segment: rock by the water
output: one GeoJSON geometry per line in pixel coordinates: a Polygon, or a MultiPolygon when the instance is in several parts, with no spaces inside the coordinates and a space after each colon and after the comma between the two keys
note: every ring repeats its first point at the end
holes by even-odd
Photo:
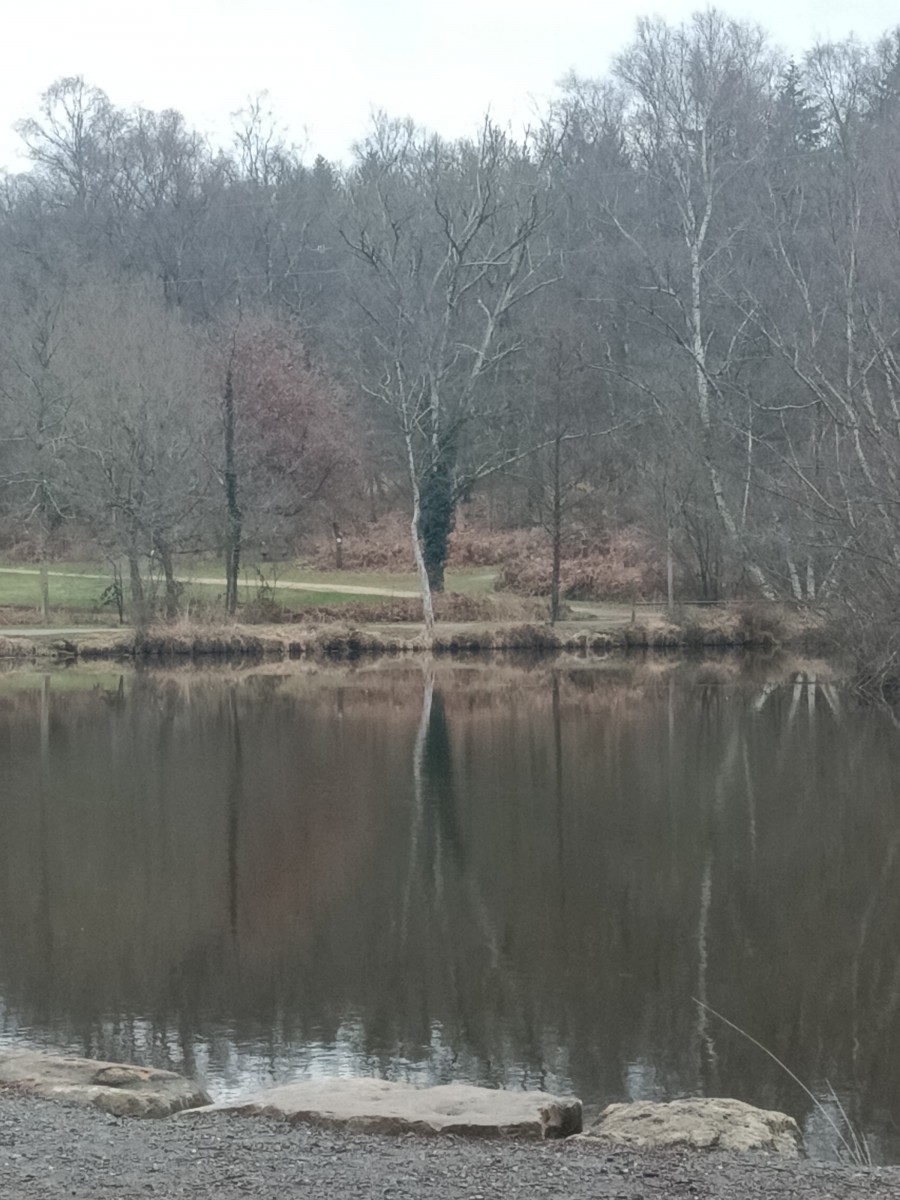
{"type": "Polygon", "coordinates": [[[581,1102],[574,1098],[562,1098],[538,1092],[496,1090],[460,1084],[423,1088],[371,1078],[319,1078],[275,1087],[246,1097],[207,1106],[185,1116],[219,1112],[280,1117],[289,1121],[343,1126],[357,1130],[389,1134],[418,1133],[447,1133],[469,1136],[499,1136],[521,1138],[561,1137],[582,1130],[581,1102]]]}
{"type": "Polygon", "coordinates": [[[180,1110],[208,1103],[209,1096],[192,1081],[169,1071],[19,1050],[5,1050],[0,1053],[0,1085],[25,1091],[44,1098],[92,1105],[116,1116],[164,1117],[180,1110]]]}
{"type": "Polygon", "coordinates": [[[654,1148],[679,1147],[702,1150],[745,1151],[760,1150],[796,1158],[802,1149],[802,1137],[795,1119],[781,1112],[765,1110],[734,1099],[704,1098],[687,1098],[664,1103],[643,1102],[611,1104],[603,1111],[595,1123],[582,1135],[585,1139],[598,1140],[639,1150],[654,1148]]]}
{"type": "Polygon", "coordinates": [[[143,1082],[143,1075],[141,1069],[128,1065],[112,1064],[114,1065],[100,1067],[94,1074],[91,1080],[93,1084],[106,1087],[126,1087],[136,1083],[143,1082]]]}

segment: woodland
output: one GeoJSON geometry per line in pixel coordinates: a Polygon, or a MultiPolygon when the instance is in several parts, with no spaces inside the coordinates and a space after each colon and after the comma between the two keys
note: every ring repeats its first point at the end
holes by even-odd
{"type": "Polygon", "coordinates": [[[232,145],[217,149],[176,112],[121,108],[83,78],[62,78],[48,87],[38,113],[17,125],[31,169],[0,177],[0,553],[43,562],[71,552],[122,562],[134,612],[142,611],[148,562],[161,572],[165,616],[178,611],[177,564],[184,554],[220,556],[229,581],[226,605],[233,612],[244,559],[295,555],[338,534],[374,562],[386,522],[403,523],[403,552],[419,569],[426,620],[460,529],[501,536],[531,531],[519,546],[542,546],[548,570],[526,585],[558,600],[566,562],[630,554],[632,593],[712,600],[736,596],[826,607],[846,621],[847,636],[889,664],[900,643],[894,612],[900,565],[900,28],[877,41],[818,44],[797,60],[785,59],[762,30],[708,9],[681,26],[642,18],[632,41],[601,78],[568,77],[524,137],[485,121],[468,139],[450,142],[406,120],[377,114],[347,162],[307,161],[260,96],[234,117],[232,145]]]}

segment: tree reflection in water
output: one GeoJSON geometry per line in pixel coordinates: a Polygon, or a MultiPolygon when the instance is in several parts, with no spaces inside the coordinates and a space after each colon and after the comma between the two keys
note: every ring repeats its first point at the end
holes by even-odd
{"type": "Polygon", "coordinates": [[[810,1104],[753,1046],[696,1009],[696,996],[750,1032],[821,1093],[828,1078],[882,1153],[896,1146],[887,1113],[900,1110],[900,1087],[890,1063],[900,1035],[900,974],[894,949],[900,928],[900,826],[897,729],[886,715],[849,704],[819,665],[803,672],[744,658],[702,662],[652,658],[515,667],[434,661],[356,667],[0,676],[0,745],[7,787],[0,797],[0,987],[7,1035],[203,1071],[219,1091],[307,1070],[364,1071],[399,1077],[572,1087],[590,1104],[632,1095],[717,1091],[805,1116],[810,1104]]]}

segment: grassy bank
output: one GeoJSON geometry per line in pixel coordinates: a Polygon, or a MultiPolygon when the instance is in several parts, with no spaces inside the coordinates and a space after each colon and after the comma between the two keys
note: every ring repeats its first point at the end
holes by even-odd
{"type": "Polygon", "coordinates": [[[125,628],[112,633],[86,630],[64,637],[0,637],[0,658],[72,657],[81,659],[126,658],[141,660],[254,657],[263,658],[357,658],[365,655],[418,653],[429,649],[438,654],[503,651],[525,651],[535,653],[574,652],[582,654],[604,654],[614,649],[786,648],[809,644],[818,629],[812,622],[788,611],[748,606],[729,608],[692,612],[677,621],[658,613],[632,622],[626,610],[620,610],[620,621],[567,620],[553,626],[538,620],[450,620],[438,623],[430,643],[420,622],[396,620],[389,623],[367,622],[361,609],[355,606],[352,621],[341,620],[339,612],[318,610],[317,621],[262,624],[181,621],[173,625],[156,625],[141,633],[125,628]]]}
{"type": "MultiPolygon", "coordinates": [[[[213,657],[357,657],[361,655],[414,653],[427,648],[414,576],[407,573],[317,571],[284,564],[249,569],[244,573],[237,621],[223,616],[224,581],[214,574],[217,564],[203,561],[181,567],[183,617],[175,624],[157,625],[139,635],[125,624],[112,632],[86,629],[58,637],[0,637],[0,658],[62,656],[84,658],[183,659],[213,657]]],[[[494,592],[495,572],[481,567],[448,572],[447,592],[434,596],[438,622],[431,648],[437,653],[509,651],[604,653],[613,648],[768,648],[800,645],[818,628],[813,618],[790,609],[761,602],[686,608],[669,614],[661,607],[602,602],[572,603],[557,626],[547,625],[547,600],[494,592]]],[[[49,623],[62,631],[79,624],[114,626],[119,613],[110,599],[111,573],[94,563],[55,563],[50,574],[52,609],[49,623]]],[[[11,635],[15,627],[38,626],[39,573],[36,566],[0,562],[0,622],[11,635]]]]}

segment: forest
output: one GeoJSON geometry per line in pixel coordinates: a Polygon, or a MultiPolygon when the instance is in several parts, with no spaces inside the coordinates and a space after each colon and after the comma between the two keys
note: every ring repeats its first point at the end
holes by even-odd
{"type": "Polygon", "coordinates": [[[385,521],[402,521],[408,561],[419,569],[427,620],[459,523],[493,532],[535,530],[555,568],[538,583],[558,602],[561,564],[624,545],[638,561],[633,590],[665,595],[668,572],[686,599],[749,597],[830,608],[860,644],[873,639],[884,662],[900,649],[894,602],[900,575],[900,28],[871,45],[850,39],[786,60],[761,29],[708,9],[681,26],[646,18],[605,76],[562,80],[555,98],[523,137],[486,120],[467,140],[448,141],[407,120],[377,114],[347,162],[306,161],[261,96],[234,117],[232,146],[218,150],[176,112],[121,108],[83,78],[58,79],[17,127],[32,166],[0,180],[0,552],[41,563],[72,551],[122,563],[134,611],[141,613],[148,562],[164,577],[163,613],[177,612],[179,557],[206,554],[225,562],[231,611],[245,556],[291,556],[342,531],[356,548],[375,542],[385,521]]]}

